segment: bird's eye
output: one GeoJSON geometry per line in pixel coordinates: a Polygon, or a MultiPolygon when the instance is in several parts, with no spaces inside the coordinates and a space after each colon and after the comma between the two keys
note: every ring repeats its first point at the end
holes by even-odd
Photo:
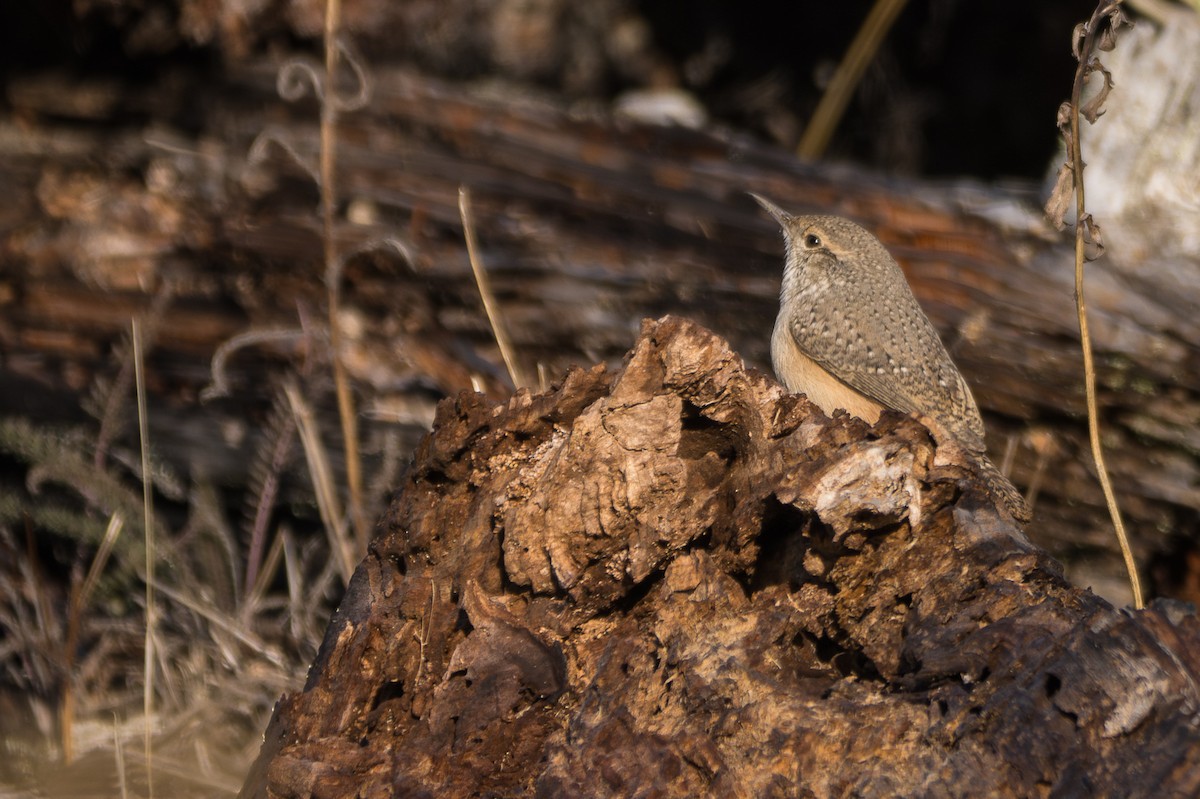
{"type": "Polygon", "coordinates": [[[805,235],[803,240],[806,247],[811,249],[820,247],[822,243],[821,239],[818,235],[811,233],[805,235]]]}

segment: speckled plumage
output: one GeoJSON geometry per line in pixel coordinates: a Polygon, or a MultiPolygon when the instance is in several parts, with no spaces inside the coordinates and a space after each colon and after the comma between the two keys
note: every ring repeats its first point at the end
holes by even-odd
{"type": "MultiPolygon", "coordinates": [[[[792,216],[762,198],[756,198],[780,222],[786,241],[786,261],[772,350],[777,373],[781,371],[779,348],[792,344],[847,386],[886,407],[929,416],[943,424],[965,447],[977,451],[984,451],[984,430],[979,411],[965,382],[928,319],[914,297],[899,266],[876,237],[854,222],[836,216],[792,216]]],[[[803,391],[805,387],[788,385],[790,390],[803,391]]],[[[778,375],[787,385],[788,374],[778,375]]]]}
{"type": "MultiPolygon", "coordinates": [[[[876,237],[854,222],[835,216],[792,216],[761,196],[752,195],[781,225],[787,247],[779,313],[772,338],[772,359],[776,374],[789,390],[804,393],[828,414],[841,407],[874,423],[883,407],[929,417],[952,435],[963,448],[982,457],[985,450],[984,429],[978,408],[966,383],[910,289],[900,267],[876,237]]],[[[1008,485],[1015,498],[1015,516],[1028,516],[1019,495],[1008,485]]],[[[989,460],[982,470],[1000,476],[989,460]]]]}

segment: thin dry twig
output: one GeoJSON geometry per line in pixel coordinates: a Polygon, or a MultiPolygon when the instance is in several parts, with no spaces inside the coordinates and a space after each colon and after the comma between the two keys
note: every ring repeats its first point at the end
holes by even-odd
{"type": "Polygon", "coordinates": [[[480,254],[472,215],[470,193],[468,187],[460,186],[459,193],[459,207],[469,259],[475,280],[479,289],[487,317],[514,388],[519,388],[529,385],[521,371],[491,288],[480,254]]]}
{"type": "Polygon", "coordinates": [[[1105,463],[1100,435],[1094,361],[1084,293],[1084,264],[1087,259],[1085,251],[1089,243],[1098,249],[1097,257],[1103,246],[1100,228],[1086,211],[1081,136],[1080,115],[1085,116],[1092,124],[1103,112],[1103,102],[1112,84],[1110,74],[1094,56],[1095,50],[1112,50],[1117,29],[1126,22],[1120,10],[1121,0],[1101,0],[1087,23],[1076,27],[1073,37],[1078,65],[1072,87],[1071,100],[1060,109],[1059,120],[1067,139],[1068,161],[1060,172],[1058,182],[1046,208],[1051,217],[1061,228],[1063,215],[1069,207],[1072,187],[1076,211],[1075,238],[1075,293],[1084,365],[1090,444],[1099,480],[1129,576],[1135,609],[1144,607],[1143,595],[1136,564],[1105,463]],[[1088,77],[1098,72],[1105,82],[1101,91],[1084,106],[1082,96],[1088,77]]]}

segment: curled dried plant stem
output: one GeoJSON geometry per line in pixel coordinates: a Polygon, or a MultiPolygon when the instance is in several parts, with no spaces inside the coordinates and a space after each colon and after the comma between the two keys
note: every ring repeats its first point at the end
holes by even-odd
{"type": "Polygon", "coordinates": [[[470,191],[464,186],[459,187],[459,207],[470,264],[483,302],[485,311],[514,388],[518,389],[528,385],[517,363],[513,349],[489,283],[486,271],[481,259],[471,209],[470,191]]]}
{"type": "Polygon", "coordinates": [[[334,46],[339,51],[339,55],[353,73],[357,87],[354,93],[349,95],[342,95],[335,91],[331,94],[340,110],[348,112],[358,110],[366,106],[371,96],[372,86],[369,74],[366,69],[361,58],[346,37],[335,35],[334,46]]]}
{"type": "Polygon", "coordinates": [[[336,91],[330,78],[323,79],[320,73],[321,65],[308,58],[296,58],[288,60],[281,68],[277,77],[276,90],[280,97],[288,101],[300,100],[311,90],[320,103],[334,102],[340,111],[353,111],[364,107],[369,100],[371,89],[369,77],[360,58],[345,38],[337,35],[338,18],[334,18],[332,28],[326,27],[326,37],[327,49],[330,42],[338,51],[338,61],[344,59],[354,76],[357,84],[357,90],[352,95],[342,96],[336,91]]]}
{"type": "Polygon", "coordinates": [[[221,343],[214,352],[210,362],[210,384],[200,391],[201,402],[231,395],[227,370],[229,359],[242,349],[263,344],[289,344],[301,341],[312,333],[306,330],[295,328],[273,329],[251,330],[234,336],[221,343]]]}
{"type": "Polygon", "coordinates": [[[313,183],[319,186],[321,182],[318,167],[312,163],[312,159],[300,153],[294,144],[289,133],[277,128],[269,127],[257,135],[250,147],[247,158],[247,163],[252,166],[261,164],[267,160],[271,145],[277,146],[298,166],[312,179],[313,183]]]}
{"type": "Polygon", "coordinates": [[[1070,115],[1069,159],[1074,175],[1076,214],[1075,237],[1075,292],[1085,374],[1086,397],[1091,448],[1099,479],[1129,576],[1135,609],[1141,609],[1144,605],[1143,595],[1136,564],[1104,460],[1099,428],[1094,361],[1088,323],[1084,290],[1085,232],[1091,221],[1086,213],[1081,144],[1080,108],[1084,86],[1090,72],[1092,53],[1096,46],[1095,31],[1107,15],[1120,5],[1120,0],[1115,2],[1099,4],[1085,28],[1079,56],[1079,62],[1072,88],[1070,115]]]}

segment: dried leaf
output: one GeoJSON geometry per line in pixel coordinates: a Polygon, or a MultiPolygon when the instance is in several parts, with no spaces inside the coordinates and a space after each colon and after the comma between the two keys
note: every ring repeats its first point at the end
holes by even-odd
{"type": "Polygon", "coordinates": [[[1103,51],[1112,51],[1115,47],[1118,34],[1122,27],[1132,27],[1132,22],[1124,13],[1122,7],[1119,3],[1114,3],[1111,8],[1100,31],[1096,49],[1103,51]]]}
{"type": "Polygon", "coordinates": [[[1110,92],[1114,85],[1110,73],[1098,59],[1092,59],[1085,72],[1085,80],[1091,77],[1093,73],[1099,72],[1103,77],[1103,85],[1097,90],[1095,95],[1082,104],[1079,113],[1093,125],[1104,112],[1103,106],[1110,92]]]}
{"type": "Polygon", "coordinates": [[[1099,259],[1104,254],[1105,248],[1102,231],[1090,213],[1084,215],[1081,221],[1083,228],[1085,247],[1084,257],[1086,261],[1093,261],[1099,259]]]}
{"type": "Polygon", "coordinates": [[[1057,176],[1055,185],[1045,206],[1045,212],[1049,220],[1061,231],[1065,226],[1064,217],[1070,207],[1074,188],[1074,171],[1069,163],[1064,163],[1060,168],[1057,176]]]}
{"type": "Polygon", "coordinates": [[[1060,131],[1065,135],[1069,135],[1072,105],[1069,101],[1064,101],[1059,107],[1057,114],[1056,123],[1060,131]]]}

